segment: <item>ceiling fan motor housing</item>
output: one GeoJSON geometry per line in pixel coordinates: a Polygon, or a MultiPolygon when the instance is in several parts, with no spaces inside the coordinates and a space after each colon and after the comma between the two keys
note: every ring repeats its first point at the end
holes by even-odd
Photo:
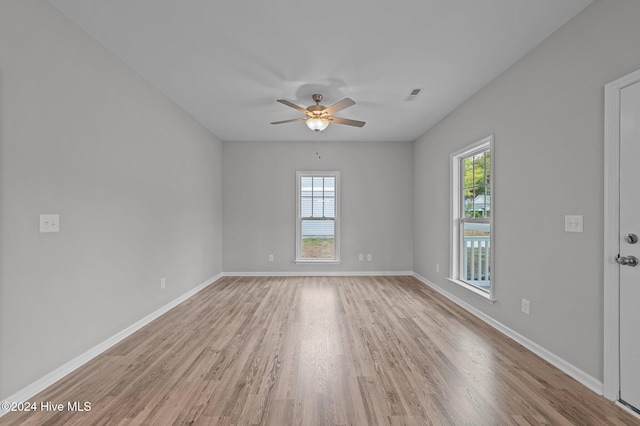
{"type": "Polygon", "coordinates": [[[313,113],[313,115],[319,115],[327,108],[323,106],[318,104],[317,105],[313,105],[308,107],[307,109],[308,111],[313,113]]]}
{"type": "Polygon", "coordinates": [[[316,103],[316,105],[312,105],[307,108],[308,111],[312,113],[313,114],[308,116],[317,116],[322,115],[322,111],[326,109],[326,107],[320,104],[323,98],[323,94],[313,94],[312,97],[313,99],[316,103]]]}

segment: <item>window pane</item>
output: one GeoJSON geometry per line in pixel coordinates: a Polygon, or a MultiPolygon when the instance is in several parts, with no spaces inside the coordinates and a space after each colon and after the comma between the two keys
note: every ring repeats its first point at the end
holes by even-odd
{"type": "Polygon", "coordinates": [[[311,196],[312,184],[312,178],[310,177],[301,177],[301,193],[311,196]]]}
{"type": "Polygon", "coordinates": [[[302,217],[310,217],[312,214],[312,177],[301,177],[300,184],[300,192],[301,214],[302,217]]]}
{"type": "Polygon", "coordinates": [[[330,218],[334,218],[335,216],[335,199],[333,198],[325,198],[324,203],[324,217],[330,218]]]}
{"type": "Polygon", "coordinates": [[[320,197],[314,196],[312,205],[313,207],[313,215],[312,213],[311,217],[323,218],[323,199],[320,197]]]}
{"type": "Polygon", "coordinates": [[[301,197],[301,216],[304,217],[311,217],[312,213],[312,199],[309,197],[301,197]]]}
{"type": "Polygon", "coordinates": [[[327,176],[323,178],[324,180],[324,184],[325,188],[330,189],[333,191],[335,187],[335,177],[331,176],[327,176]]]}
{"type": "Polygon", "coordinates": [[[484,188],[478,188],[474,191],[476,195],[474,199],[474,217],[479,218],[483,218],[487,217],[487,212],[490,211],[490,202],[489,197],[486,193],[484,188]]]}
{"type": "Polygon", "coordinates": [[[464,201],[464,217],[466,218],[470,218],[475,216],[473,214],[474,210],[474,202],[475,194],[473,190],[467,190],[466,192],[465,190],[464,201]]]}
{"type": "Polygon", "coordinates": [[[334,242],[335,236],[335,220],[302,220],[301,227],[301,235],[302,239],[301,244],[301,257],[304,259],[333,259],[335,256],[334,242]]]}
{"type": "Polygon", "coordinates": [[[313,184],[312,183],[313,191],[313,197],[322,196],[323,188],[323,177],[314,177],[312,178],[313,184]]]}
{"type": "Polygon", "coordinates": [[[301,192],[300,196],[301,204],[301,217],[307,217],[322,218],[326,217],[335,218],[335,177],[320,177],[301,177],[301,192]]]}
{"type": "Polygon", "coordinates": [[[461,159],[461,165],[464,171],[464,177],[462,182],[463,206],[463,217],[468,218],[485,218],[490,216],[491,207],[489,194],[490,180],[490,151],[488,150],[461,159]]]}
{"type": "Polygon", "coordinates": [[[462,222],[463,235],[462,252],[461,277],[463,280],[484,290],[488,290],[490,286],[490,223],[474,223],[462,222]]]}

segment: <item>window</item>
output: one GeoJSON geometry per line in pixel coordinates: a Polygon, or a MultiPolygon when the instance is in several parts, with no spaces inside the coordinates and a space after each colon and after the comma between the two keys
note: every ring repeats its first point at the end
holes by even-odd
{"type": "Polygon", "coordinates": [[[296,262],[317,262],[334,263],[340,261],[339,242],[339,172],[296,172],[297,189],[296,262]]]}
{"type": "Polygon", "coordinates": [[[451,155],[452,189],[451,260],[450,279],[475,293],[494,301],[493,270],[493,253],[492,232],[493,226],[492,203],[493,189],[492,185],[493,167],[492,157],[493,143],[492,135],[451,155]]]}

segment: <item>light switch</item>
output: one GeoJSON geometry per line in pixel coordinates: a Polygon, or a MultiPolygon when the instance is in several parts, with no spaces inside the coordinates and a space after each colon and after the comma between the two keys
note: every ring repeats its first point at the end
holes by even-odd
{"type": "Polygon", "coordinates": [[[39,229],[40,233],[59,232],[59,214],[40,214],[40,225],[39,229]]]}
{"type": "Polygon", "coordinates": [[[565,215],[565,232],[583,232],[583,215],[565,215]]]}

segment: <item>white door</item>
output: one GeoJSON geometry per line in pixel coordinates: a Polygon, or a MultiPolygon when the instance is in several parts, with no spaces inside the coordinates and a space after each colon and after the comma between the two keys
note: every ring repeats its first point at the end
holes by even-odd
{"type": "Polygon", "coordinates": [[[640,256],[640,200],[640,81],[622,89],[620,95],[620,232],[619,240],[620,300],[620,400],[640,411],[640,265],[635,266],[640,256]]]}

